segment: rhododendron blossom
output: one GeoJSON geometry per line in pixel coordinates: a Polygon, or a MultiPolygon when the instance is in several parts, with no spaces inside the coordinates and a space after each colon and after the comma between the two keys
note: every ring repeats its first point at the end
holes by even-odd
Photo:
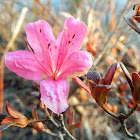
{"type": "Polygon", "coordinates": [[[92,56],[88,52],[84,51],[79,51],[81,45],[83,40],[87,33],[87,28],[85,24],[71,17],[65,20],[63,31],[62,29],[56,40],[53,35],[52,30],[48,23],[42,20],[40,20],[34,23],[29,23],[26,28],[27,39],[29,44],[28,45],[29,51],[24,51],[22,50],[13,52],[9,52],[5,57],[5,61],[6,65],[9,69],[25,79],[41,81],[40,83],[41,101],[51,110],[55,113],[60,113],[65,111],[68,107],[68,103],[67,99],[68,99],[69,86],[67,82],[67,77],[76,76],[88,70],[92,65],[92,56]]]}

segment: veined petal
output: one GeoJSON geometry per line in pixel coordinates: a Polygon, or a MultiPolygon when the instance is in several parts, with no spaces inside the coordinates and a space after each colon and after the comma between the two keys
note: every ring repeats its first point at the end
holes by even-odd
{"type": "Polygon", "coordinates": [[[27,51],[16,51],[14,52],[9,52],[5,57],[5,63],[8,68],[12,71],[19,75],[20,76],[26,79],[33,80],[41,80],[43,76],[43,72],[44,74],[45,72],[43,69],[35,59],[31,53],[27,51]]]}
{"type": "Polygon", "coordinates": [[[52,30],[48,23],[42,20],[40,20],[34,23],[29,23],[26,27],[26,31],[27,39],[30,45],[34,51],[37,56],[43,60],[44,60],[45,67],[46,67],[50,74],[52,72],[52,68],[53,66],[52,61],[51,54],[50,54],[53,48],[54,50],[56,42],[56,41],[53,35],[52,30]]]}
{"type": "Polygon", "coordinates": [[[70,55],[64,62],[62,66],[59,71],[58,75],[59,77],[57,78],[67,78],[68,75],[72,75],[74,74],[76,76],[80,76],[79,74],[83,72],[85,72],[91,67],[93,63],[91,54],[89,52],[83,51],[77,51],[79,52],[75,52],[70,55]]]}
{"type": "Polygon", "coordinates": [[[64,79],[60,79],[55,81],[51,79],[46,79],[48,80],[43,80],[40,85],[41,97],[41,101],[51,110],[55,113],[58,114],[64,112],[68,107],[68,100],[67,102],[68,96],[69,86],[66,80],[64,79]]]}
{"type": "Polygon", "coordinates": [[[57,69],[59,69],[66,57],[70,57],[68,56],[70,55],[74,52],[79,51],[81,45],[83,41],[83,40],[87,33],[87,29],[86,25],[82,22],[81,21],[77,21],[77,20],[71,17],[65,20],[64,27],[60,34],[58,35],[57,42],[57,46],[59,47],[58,52],[58,58],[56,66],[57,69]]]}

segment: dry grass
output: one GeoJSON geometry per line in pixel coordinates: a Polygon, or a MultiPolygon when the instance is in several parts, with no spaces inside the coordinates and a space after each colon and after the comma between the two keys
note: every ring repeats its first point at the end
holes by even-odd
{"type": "MultiPolygon", "coordinates": [[[[83,44],[83,49],[91,52],[94,57],[94,64],[91,70],[97,70],[103,76],[111,64],[116,61],[120,61],[123,62],[130,72],[140,70],[140,57],[139,36],[127,24],[123,19],[123,15],[131,13],[131,10],[134,4],[138,3],[138,0],[132,1],[128,0],[127,3],[121,4],[117,1],[115,3],[111,0],[60,0],[58,6],[51,1],[47,0],[43,2],[40,0],[21,1],[15,0],[6,1],[2,0],[0,2],[0,57],[1,61],[0,70],[1,75],[0,78],[0,90],[1,98],[2,100],[3,87],[4,82],[4,103],[8,100],[11,105],[29,118],[31,118],[31,110],[34,105],[38,105],[38,101],[35,97],[31,95],[31,92],[38,90],[32,82],[21,78],[6,68],[4,70],[4,81],[3,78],[4,56],[7,51],[13,51],[21,49],[26,49],[26,43],[25,26],[29,23],[41,19],[46,20],[51,25],[55,38],[61,30],[65,19],[70,15],[85,22],[88,28],[88,34],[83,44]],[[21,17],[20,13],[24,7],[28,7],[28,11],[25,16],[19,28],[17,30],[17,24],[21,17]]],[[[90,140],[94,139],[99,140],[129,140],[123,134],[119,123],[101,110],[89,94],[76,86],[74,86],[75,90],[72,90],[71,96],[69,98],[70,106],[68,110],[64,113],[66,126],[67,127],[69,115],[72,110],[75,110],[75,122],[81,121],[82,125],[76,131],[71,133],[79,140],[90,140]],[[78,106],[73,106],[78,104],[78,106]],[[92,104],[85,104],[90,103],[92,104]]],[[[108,102],[112,105],[114,104],[118,106],[118,113],[128,111],[127,103],[131,97],[130,90],[124,91],[125,101],[121,98],[119,88],[122,83],[126,82],[120,70],[118,70],[116,74],[112,85],[113,87],[109,95],[108,102]]],[[[28,128],[23,129],[19,128],[9,128],[3,132],[3,140],[13,139],[16,140],[33,140],[42,139],[40,140],[49,139],[55,139],[41,132],[37,133],[32,129],[28,128]]],[[[128,126],[130,132],[139,134],[140,132],[138,124],[140,121],[140,113],[136,113],[135,117],[131,117],[128,122],[128,126]]],[[[39,109],[38,113],[40,118],[42,118],[43,113],[39,109]]],[[[47,124],[50,129],[54,129],[52,125],[47,124]]],[[[72,85],[76,83],[70,81],[72,85]]],[[[2,108],[2,101],[0,103],[2,108]]]]}

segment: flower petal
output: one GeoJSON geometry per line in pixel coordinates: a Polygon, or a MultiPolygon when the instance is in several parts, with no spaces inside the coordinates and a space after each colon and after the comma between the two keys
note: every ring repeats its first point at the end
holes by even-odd
{"type": "Polygon", "coordinates": [[[78,21],[75,19],[71,17],[69,18],[67,18],[64,24],[64,27],[62,31],[59,35],[57,39],[57,45],[59,48],[58,56],[58,60],[56,66],[58,68],[60,68],[61,65],[67,56],[68,58],[70,54],[71,55],[74,52],[79,51],[81,45],[83,41],[83,40],[87,33],[87,29],[86,25],[82,22],[78,21]]]}
{"type": "Polygon", "coordinates": [[[59,35],[57,39],[58,42],[56,43],[59,43],[60,47],[61,50],[65,50],[65,49],[68,45],[69,43],[69,52],[79,51],[77,50],[79,50],[84,38],[85,37],[87,33],[87,29],[86,25],[82,22],[81,21],[77,21],[77,20],[71,17],[66,19],[64,24],[64,28],[60,34],[59,35]],[[62,43],[61,41],[62,39],[62,43]]]}
{"type": "Polygon", "coordinates": [[[50,52],[51,54],[52,49],[56,49],[55,48],[56,41],[52,33],[52,30],[48,23],[42,20],[40,20],[34,23],[29,23],[26,27],[26,29],[27,39],[29,43],[33,49],[36,55],[43,60],[44,60],[44,62],[45,66],[50,73],[52,72],[52,67],[53,67],[51,55],[50,52]]]}
{"type": "Polygon", "coordinates": [[[68,96],[69,86],[66,80],[64,79],[60,79],[55,81],[51,79],[46,79],[48,80],[43,80],[40,85],[41,97],[41,101],[51,110],[55,113],[58,114],[64,112],[68,107],[68,100],[67,102],[68,96]]]}
{"type": "Polygon", "coordinates": [[[40,80],[42,79],[44,70],[42,68],[39,64],[35,59],[31,53],[27,51],[17,51],[13,52],[9,52],[5,57],[5,63],[6,65],[9,69],[17,74],[22,77],[26,79],[33,80],[40,80]]]}
{"type": "Polygon", "coordinates": [[[59,74],[59,78],[67,78],[68,75],[80,76],[82,72],[86,72],[92,65],[93,61],[92,62],[92,57],[90,53],[85,51],[77,51],[79,52],[75,52],[70,55],[64,62],[62,66],[59,71],[58,76],[59,74]]]}

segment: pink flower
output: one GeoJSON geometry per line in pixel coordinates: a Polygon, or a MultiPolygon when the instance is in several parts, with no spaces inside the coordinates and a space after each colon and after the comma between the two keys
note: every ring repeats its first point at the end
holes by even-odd
{"type": "Polygon", "coordinates": [[[27,39],[32,49],[28,45],[29,51],[21,51],[23,50],[13,52],[9,52],[5,57],[5,61],[6,65],[9,69],[25,79],[34,80],[41,80],[40,86],[41,96],[41,101],[51,110],[55,113],[60,113],[65,111],[68,107],[68,100],[67,102],[68,96],[69,86],[67,82],[67,76],[77,76],[82,73],[88,70],[92,65],[92,56],[88,52],[84,51],[79,51],[81,45],[83,40],[87,33],[87,29],[86,25],[82,22],[80,22],[73,18],[67,18],[64,24],[64,28],[58,36],[56,41],[53,35],[51,28],[47,22],[40,20],[34,23],[29,23],[26,28],[27,39]]]}

